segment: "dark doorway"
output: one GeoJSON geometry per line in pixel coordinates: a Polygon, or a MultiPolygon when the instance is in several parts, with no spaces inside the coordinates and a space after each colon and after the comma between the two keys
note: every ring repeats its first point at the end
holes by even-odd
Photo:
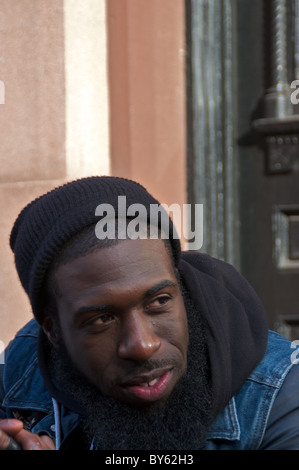
{"type": "Polygon", "coordinates": [[[187,12],[188,139],[188,185],[190,203],[204,203],[204,244],[202,250],[231,263],[248,279],[260,296],[267,310],[270,328],[278,331],[290,339],[299,339],[299,114],[298,107],[292,98],[291,84],[296,85],[299,75],[299,0],[191,0],[186,2],[187,12]]]}

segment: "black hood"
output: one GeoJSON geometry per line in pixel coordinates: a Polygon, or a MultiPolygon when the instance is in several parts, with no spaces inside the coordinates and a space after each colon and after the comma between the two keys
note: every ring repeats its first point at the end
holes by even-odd
{"type": "Polygon", "coordinates": [[[235,268],[228,264],[203,254],[182,253],[179,268],[180,274],[193,301],[199,308],[206,330],[207,344],[210,364],[211,382],[213,401],[213,418],[227,405],[230,399],[240,388],[249,375],[261,360],[265,352],[268,336],[268,326],[265,312],[260,300],[255,292],[246,280],[239,273],[235,268]]]}

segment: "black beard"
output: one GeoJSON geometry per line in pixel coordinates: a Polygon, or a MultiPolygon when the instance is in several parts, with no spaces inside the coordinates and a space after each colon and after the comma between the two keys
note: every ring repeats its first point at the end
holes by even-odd
{"type": "Polygon", "coordinates": [[[188,319],[189,333],[188,365],[186,374],[176,386],[166,404],[162,407],[149,407],[144,409],[136,408],[101,394],[76,368],[69,357],[63,343],[59,350],[52,350],[52,364],[56,365],[50,369],[56,373],[52,378],[56,386],[65,391],[67,390],[86,412],[82,422],[82,426],[88,443],[93,442],[93,448],[104,450],[191,450],[202,449],[205,443],[209,426],[211,422],[211,396],[208,378],[208,364],[204,333],[204,329],[200,320],[200,312],[196,311],[185,292],[184,297],[188,319]]]}

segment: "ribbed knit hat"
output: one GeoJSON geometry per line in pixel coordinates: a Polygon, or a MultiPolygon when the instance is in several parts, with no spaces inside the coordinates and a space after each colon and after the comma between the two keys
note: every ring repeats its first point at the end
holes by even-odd
{"type": "MultiPolygon", "coordinates": [[[[100,218],[95,214],[97,206],[104,203],[112,205],[117,217],[118,211],[118,196],[126,196],[126,207],[136,203],[142,204],[146,208],[148,219],[150,214],[150,204],[161,204],[148,193],[146,189],[138,183],[124,178],[103,176],[78,179],[60,186],[29,203],[21,212],[15,222],[10,237],[10,245],[15,257],[15,263],[20,280],[30,300],[34,316],[42,323],[43,307],[42,290],[47,270],[55,257],[67,241],[86,227],[97,223],[100,218]]],[[[180,256],[180,243],[175,232],[175,228],[169,218],[169,237],[173,252],[175,262],[177,266],[180,256]]]]}

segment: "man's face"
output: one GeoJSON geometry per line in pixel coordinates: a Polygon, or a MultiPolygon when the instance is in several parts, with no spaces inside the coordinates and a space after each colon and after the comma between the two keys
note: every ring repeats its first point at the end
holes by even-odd
{"type": "Polygon", "coordinates": [[[62,335],[65,345],[74,364],[84,376],[104,394],[137,407],[163,404],[186,371],[187,363],[188,333],[186,313],[180,287],[175,275],[171,261],[164,244],[161,240],[143,239],[145,240],[125,240],[112,247],[104,248],[70,262],[58,268],[55,275],[59,293],[57,303],[62,335]]]}

